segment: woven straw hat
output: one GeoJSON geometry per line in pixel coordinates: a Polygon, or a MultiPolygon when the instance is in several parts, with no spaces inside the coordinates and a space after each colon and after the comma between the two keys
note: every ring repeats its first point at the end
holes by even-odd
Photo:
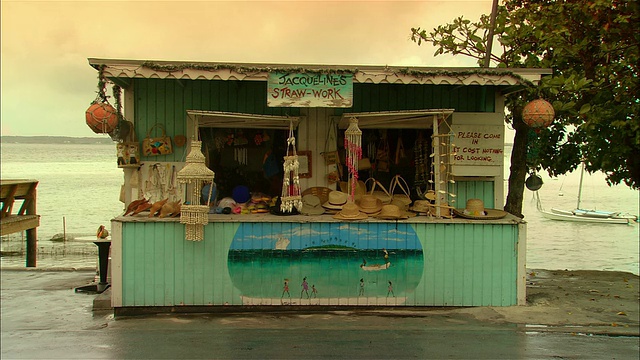
{"type": "Polygon", "coordinates": [[[302,201],[303,205],[301,209],[300,208],[300,213],[306,215],[320,215],[324,213],[324,209],[321,204],[319,197],[311,194],[307,194],[302,197],[302,201]]]}
{"type": "Polygon", "coordinates": [[[399,199],[393,199],[390,204],[398,206],[398,207],[403,214],[409,217],[413,217],[417,216],[417,213],[409,211],[409,204],[407,204],[405,200],[399,199]]]}
{"type": "Polygon", "coordinates": [[[367,219],[368,215],[360,210],[360,208],[354,203],[345,203],[342,208],[337,214],[333,215],[333,218],[341,220],[353,221],[367,219]]]}
{"type": "Polygon", "coordinates": [[[432,206],[431,207],[431,202],[427,200],[418,200],[414,201],[413,206],[409,209],[412,211],[418,213],[428,213],[430,210],[432,206]]]}
{"type": "Polygon", "coordinates": [[[381,211],[382,205],[382,201],[376,197],[372,195],[364,194],[357,203],[360,207],[361,211],[367,214],[376,214],[381,211]]]}
{"type": "Polygon", "coordinates": [[[320,200],[322,205],[328,201],[330,192],[333,191],[331,188],[325,187],[310,187],[305,190],[300,194],[303,196],[309,194],[310,194],[317,196],[320,200]]]}
{"type": "Polygon", "coordinates": [[[382,206],[381,212],[373,217],[381,219],[393,220],[406,219],[410,217],[396,205],[391,204],[387,204],[382,206]]]}
{"type": "Polygon", "coordinates": [[[486,220],[495,219],[499,219],[505,217],[507,213],[505,211],[496,209],[485,209],[482,199],[468,199],[466,203],[465,209],[454,209],[454,213],[459,216],[466,218],[473,219],[482,219],[486,220]]]}
{"type": "Polygon", "coordinates": [[[347,203],[348,197],[346,193],[339,191],[330,191],[327,202],[323,203],[323,208],[330,209],[339,210],[347,203]]]}

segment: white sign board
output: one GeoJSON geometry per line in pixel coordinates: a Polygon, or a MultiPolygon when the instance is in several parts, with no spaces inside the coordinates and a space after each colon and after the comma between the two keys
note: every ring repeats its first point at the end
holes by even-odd
{"type": "Polygon", "coordinates": [[[453,125],[452,129],[455,135],[454,140],[453,153],[454,165],[502,165],[504,160],[504,128],[500,126],[457,125],[453,125]]]}
{"type": "Polygon", "coordinates": [[[353,100],[353,74],[326,74],[304,73],[269,73],[268,82],[267,107],[328,107],[347,108],[352,106],[353,100]]]}

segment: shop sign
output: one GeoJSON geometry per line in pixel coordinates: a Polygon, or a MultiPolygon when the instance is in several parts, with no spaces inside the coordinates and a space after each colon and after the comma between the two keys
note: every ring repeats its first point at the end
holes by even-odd
{"type": "Polygon", "coordinates": [[[454,165],[502,165],[504,161],[504,132],[502,126],[453,125],[452,127],[455,137],[453,149],[453,160],[454,165]]]}
{"type": "Polygon", "coordinates": [[[326,74],[304,73],[269,73],[267,103],[268,107],[332,107],[347,108],[352,106],[353,98],[353,74],[326,74]]]}

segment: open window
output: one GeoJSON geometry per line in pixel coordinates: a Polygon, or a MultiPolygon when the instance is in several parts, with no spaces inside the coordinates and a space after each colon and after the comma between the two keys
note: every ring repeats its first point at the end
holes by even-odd
{"type": "Polygon", "coordinates": [[[296,130],[302,117],[296,117],[242,113],[188,110],[187,115],[202,142],[207,166],[215,172],[215,179],[219,198],[231,196],[233,188],[239,185],[244,185],[248,187],[254,192],[259,192],[272,196],[279,195],[282,189],[283,172],[283,158],[285,154],[290,125],[296,130]]]}
{"type": "MultiPolygon", "coordinates": [[[[338,121],[338,129],[343,130],[348,127],[349,119],[354,117],[358,119],[358,125],[362,132],[363,158],[367,158],[372,165],[371,169],[364,169],[360,171],[359,178],[364,180],[372,176],[386,186],[396,174],[400,175],[407,181],[414,198],[418,187],[422,191],[430,189],[441,195],[439,202],[447,202],[449,177],[451,164],[449,160],[451,153],[451,134],[448,120],[454,109],[426,109],[421,110],[387,111],[376,112],[344,113],[338,121]]],[[[340,135],[344,135],[344,131],[339,131],[340,135]]],[[[338,140],[340,146],[342,142],[338,140]]]]}

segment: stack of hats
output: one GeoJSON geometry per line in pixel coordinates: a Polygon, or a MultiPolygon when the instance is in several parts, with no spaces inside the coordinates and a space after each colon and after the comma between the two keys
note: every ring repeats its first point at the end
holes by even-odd
{"type": "Polygon", "coordinates": [[[368,215],[360,210],[359,206],[354,203],[347,203],[342,206],[341,210],[336,213],[333,218],[341,220],[350,221],[364,220],[364,219],[368,218],[368,215]]]}
{"type": "Polygon", "coordinates": [[[414,201],[413,206],[409,209],[413,212],[417,214],[424,215],[429,215],[431,214],[431,210],[433,207],[431,201],[427,200],[418,200],[414,201]]]}
{"type": "Polygon", "coordinates": [[[340,191],[331,191],[329,194],[328,199],[322,206],[324,207],[327,213],[331,214],[335,214],[340,211],[347,202],[349,196],[345,193],[340,191]]]}
{"type": "Polygon", "coordinates": [[[252,193],[250,202],[247,203],[247,208],[252,214],[261,213],[269,213],[269,202],[271,201],[271,197],[267,196],[268,195],[262,193],[256,192],[257,193],[252,193]]]}
{"type": "Polygon", "coordinates": [[[380,212],[383,204],[381,200],[374,196],[369,194],[366,194],[361,196],[361,197],[357,203],[359,206],[361,211],[367,214],[367,215],[372,216],[380,212]]]}
{"type": "Polygon", "coordinates": [[[302,197],[302,201],[303,205],[301,209],[300,208],[300,213],[304,215],[319,215],[324,214],[325,210],[322,206],[321,200],[318,196],[311,194],[307,194],[302,197]]]}
{"type": "Polygon", "coordinates": [[[398,220],[407,219],[410,217],[408,212],[401,210],[397,205],[391,204],[386,204],[382,206],[382,207],[380,212],[373,217],[380,219],[387,220],[398,220]]]}

